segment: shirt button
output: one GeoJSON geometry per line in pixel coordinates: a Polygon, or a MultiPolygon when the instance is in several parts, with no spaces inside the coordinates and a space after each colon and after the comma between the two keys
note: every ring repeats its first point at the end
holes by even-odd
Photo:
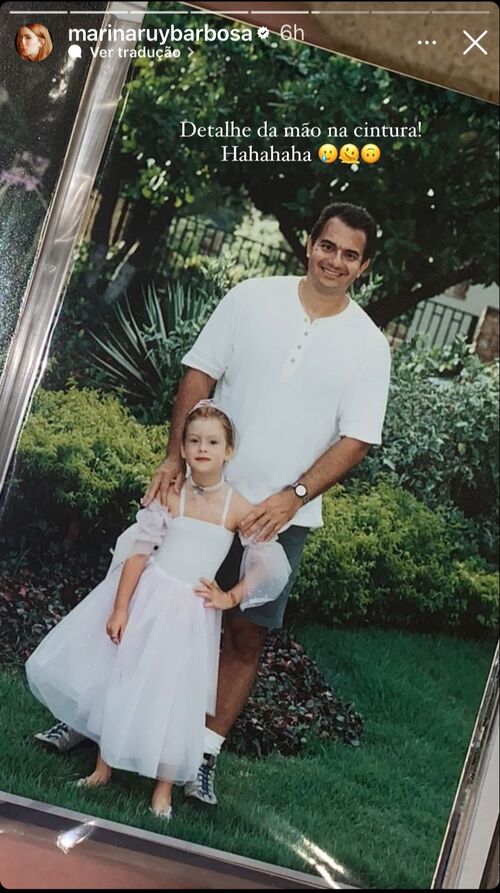
{"type": "Polygon", "coordinates": [[[297,350],[300,350],[301,349],[301,345],[300,344],[297,346],[297,350]]]}
{"type": "Polygon", "coordinates": [[[307,331],[305,331],[304,334],[306,336],[308,336],[309,332],[307,331]]]}
{"type": "Polygon", "coordinates": [[[295,362],[295,359],[293,358],[291,358],[290,362],[293,363],[295,362]]]}

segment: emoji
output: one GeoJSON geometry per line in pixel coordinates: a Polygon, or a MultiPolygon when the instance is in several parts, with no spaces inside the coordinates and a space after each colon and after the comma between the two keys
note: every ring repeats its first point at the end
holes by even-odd
{"type": "Polygon", "coordinates": [[[349,164],[357,163],[359,160],[359,150],[355,145],[351,144],[345,144],[341,147],[340,154],[340,159],[342,163],[349,164]]]}
{"type": "Polygon", "coordinates": [[[380,159],[381,155],[381,150],[376,144],[370,143],[362,147],[361,152],[361,157],[363,161],[369,164],[374,164],[380,159]]]}
{"type": "Polygon", "coordinates": [[[323,144],[318,151],[318,155],[321,161],[327,164],[331,164],[337,159],[338,155],[338,150],[334,145],[330,144],[323,144]]]}

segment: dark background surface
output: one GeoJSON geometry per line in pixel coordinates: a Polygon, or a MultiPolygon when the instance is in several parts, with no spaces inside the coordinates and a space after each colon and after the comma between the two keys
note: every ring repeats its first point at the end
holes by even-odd
{"type": "MultiPolygon", "coordinates": [[[[26,3],[3,4],[0,14],[0,319],[0,373],[3,369],[7,349],[15,328],[46,213],[59,175],[92,57],[85,53],[80,60],[71,60],[67,55],[69,27],[100,28],[105,2],[78,3],[79,9],[89,11],[89,15],[68,16],[62,15],[12,15],[9,11],[29,8],[26,3]],[[48,27],[53,43],[53,52],[44,60],[35,64],[23,59],[16,52],[15,41],[18,28],[34,19],[48,27]]],[[[36,10],[51,9],[70,10],[75,4],[63,3],[36,3],[36,10]]]]}

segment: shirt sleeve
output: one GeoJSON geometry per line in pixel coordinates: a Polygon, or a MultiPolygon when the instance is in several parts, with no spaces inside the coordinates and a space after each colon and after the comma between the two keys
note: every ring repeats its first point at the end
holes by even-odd
{"type": "Polygon", "coordinates": [[[219,379],[227,369],[234,350],[234,341],[236,326],[236,316],[238,305],[238,297],[240,290],[240,286],[234,286],[224,297],[217,306],[202,330],[191,349],[182,357],[182,364],[206,373],[215,380],[219,379]]]}
{"type": "Polygon", "coordinates": [[[277,542],[277,538],[265,543],[254,543],[240,534],[241,543],[244,547],[240,573],[240,580],[244,581],[245,593],[240,605],[241,611],[275,600],[281,593],[285,587],[291,573],[291,568],[283,547],[277,542]]]}
{"type": "Polygon", "coordinates": [[[372,351],[368,361],[363,367],[359,376],[353,381],[341,403],[339,419],[339,433],[341,437],[351,437],[370,444],[380,444],[382,440],[382,432],[387,404],[389,390],[391,363],[391,356],[389,344],[383,335],[383,339],[377,345],[377,350],[372,351]]]}

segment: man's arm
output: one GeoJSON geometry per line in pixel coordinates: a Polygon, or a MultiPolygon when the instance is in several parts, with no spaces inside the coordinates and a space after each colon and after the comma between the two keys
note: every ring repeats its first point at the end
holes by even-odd
{"type": "Polygon", "coordinates": [[[214,384],[222,377],[228,365],[233,351],[235,319],[235,298],[242,287],[236,286],[227,293],[219,303],[203,328],[191,349],[183,356],[181,361],[188,370],[181,381],[174,404],[166,457],[157,470],[142,502],[146,507],[155,497],[159,499],[162,505],[166,505],[168,489],[173,484],[178,494],[184,479],[185,465],[180,454],[181,438],[186,415],[199,400],[208,397],[214,384]]]}
{"type": "MultiPolygon", "coordinates": [[[[343,437],[318,458],[315,463],[299,478],[307,488],[310,499],[322,494],[344,478],[367,454],[370,444],[348,437],[343,437]]],[[[243,519],[239,527],[242,533],[258,542],[266,542],[276,535],[281,528],[290,521],[303,504],[301,500],[290,487],[282,491],[274,494],[256,506],[243,519]]]]}
{"type": "Polygon", "coordinates": [[[165,459],[158,468],[146,493],[141,502],[146,507],[157,497],[162,505],[166,506],[169,487],[174,483],[176,492],[179,493],[184,479],[185,466],[181,456],[180,449],[183,429],[186,415],[198,401],[208,397],[216,381],[207,374],[194,368],[188,368],[182,379],[175,399],[165,459]]]}

